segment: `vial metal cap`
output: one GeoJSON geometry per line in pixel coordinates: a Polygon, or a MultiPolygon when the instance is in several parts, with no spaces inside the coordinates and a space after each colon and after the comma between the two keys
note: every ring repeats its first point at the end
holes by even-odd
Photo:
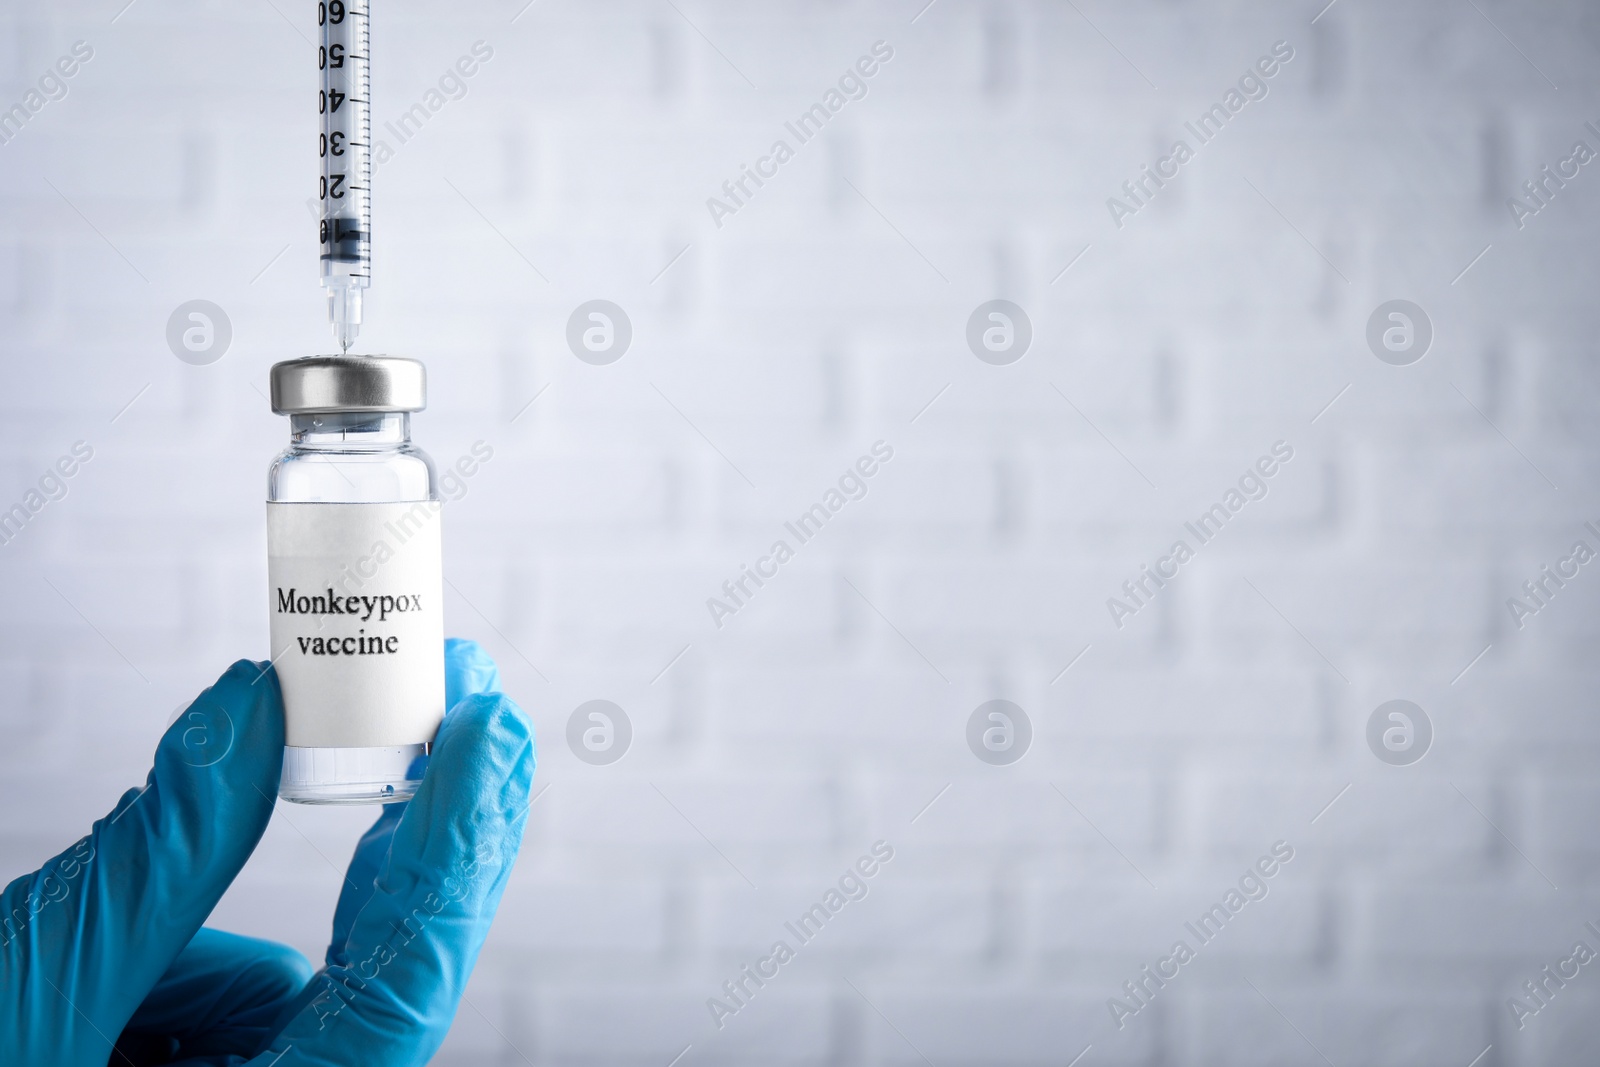
{"type": "Polygon", "coordinates": [[[270,374],[271,407],[275,413],[286,415],[337,412],[413,412],[426,408],[426,371],[421,361],[398,357],[378,356],[316,356],[284,361],[273,365],[270,374]]]}

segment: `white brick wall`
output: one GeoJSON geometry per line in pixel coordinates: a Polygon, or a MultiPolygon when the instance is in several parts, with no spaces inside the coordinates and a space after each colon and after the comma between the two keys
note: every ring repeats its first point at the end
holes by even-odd
{"type": "MultiPolygon", "coordinates": [[[[1588,568],[1519,631],[1503,602],[1600,516],[1593,297],[1600,180],[1588,167],[1519,232],[1503,201],[1598,120],[1600,18],[1583,2],[1375,2],[1254,3],[840,2],[392,3],[375,4],[375,119],[394,118],[478,39],[495,56],[378,174],[375,285],[360,349],[425,358],[433,385],[417,439],[443,462],[486,440],[496,452],[449,513],[450,630],[482,639],[540,730],[540,787],[521,860],[440,1064],[640,1064],[838,1064],[1069,1064],[1189,1065],[1314,1063],[1563,1067],[1595,1060],[1594,981],[1587,972],[1519,1033],[1504,1000],[1600,917],[1595,649],[1600,578],[1588,568]],[[873,885],[719,1032],[704,1003],[877,838],[897,849],[873,885]],[[1296,459],[1140,614],[1116,629],[1104,603],[1279,438],[1296,459]],[[1278,838],[1296,847],[1295,861],[1120,1032],[1105,1004],[1278,838]],[[1155,200],[1117,230],[1104,203],[1280,38],[1297,56],[1155,200]],[[718,230],[705,200],[880,38],[896,50],[857,100],[718,230]],[[896,450],[869,486],[719,631],[704,603],[879,438],[896,450]],[[1432,352],[1409,368],[1380,364],[1363,341],[1371,309],[1396,296],[1422,303],[1437,330],[1432,352]],[[1394,696],[1422,704],[1437,736],[1422,764],[1386,767],[1365,746],[1367,715],[1394,696]],[[565,749],[566,716],[602,696],[633,717],[635,746],[619,764],[591,768],[565,749]],[[1012,767],[984,766],[965,747],[971,710],[1004,695],[1032,716],[1034,748],[1012,767]],[[966,350],[966,317],[997,295],[1025,306],[1036,336],[1020,363],[989,367],[966,350]],[[565,349],[566,316],[594,297],[625,307],[635,339],[620,363],[589,367],[565,349]]],[[[287,431],[262,398],[271,362],[330,348],[315,276],[312,5],[78,1],[0,13],[0,105],[8,106],[77,39],[95,56],[0,154],[0,510],[81,438],[96,456],[0,556],[0,862],[14,874],[62,847],[139,778],[172,711],[238,655],[264,655],[262,472],[287,431]],[[235,331],[225,359],[197,368],[172,358],[162,332],[174,306],[198,297],[223,305],[235,331]]],[[[283,807],[215,921],[320,955],[342,862],[369,813],[283,807]]]]}

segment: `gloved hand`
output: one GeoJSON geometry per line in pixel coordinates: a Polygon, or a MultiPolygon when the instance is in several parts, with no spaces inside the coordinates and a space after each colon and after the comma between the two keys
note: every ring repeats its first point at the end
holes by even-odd
{"type": "Polygon", "coordinates": [[[388,806],[356,848],[336,910],[325,967],[314,975],[302,955],[285,946],[202,928],[202,924],[251,853],[271,817],[282,758],[283,716],[276,676],[267,665],[240,661],[206,690],[163,736],[145,788],[129,791],[87,837],[0,893],[0,1064],[4,1067],[143,1067],[154,1064],[272,1067],[398,1067],[425,1064],[443,1039],[499,901],[520,842],[535,763],[531,723],[499,690],[497,668],[476,643],[446,642],[448,713],[423,782],[412,802],[388,806]]]}

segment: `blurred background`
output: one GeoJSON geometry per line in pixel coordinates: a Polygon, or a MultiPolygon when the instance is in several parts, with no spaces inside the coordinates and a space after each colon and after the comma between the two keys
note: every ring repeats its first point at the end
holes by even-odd
{"type": "MultiPolygon", "coordinates": [[[[448,629],[483,641],[540,732],[540,764],[523,853],[440,1064],[1566,1065],[1593,1062],[1600,1042],[1600,977],[1589,968],[1535,1000],[1523,985],[1600,938],[1596,685],[1600,565],[1579,565],[1575,543],[1600,552],[1593,291],[1600,220],[1600,9],[1578,2],[826,2],[414,3],[374,2],[375,266],[359,351],[425,359],[431,400],[413,432],[442,466],[489,448],[446,509],[448,629]],[[784,930],[880,840],[894,855],[809,943],[784,930]],[[803,545],[786,530],[880,440],[893,456],[803,545]],[[595,699],[620,707],[632,734],[606,764],[567,737],[575,709],[595,699]],[[569,320],[594,299],[620,308],[632,337],[603,361],[568,344],[569,320]],[[1293,854],[1207,943],[1188,930],[1278,843],[1293,854]],[[796,955],[730,1016],[707,1005],[782,938],[796,955]],[[782,538],[795,555],[728,615],[707,605],[782,538]],[[1253,500],[1227,495],[1273,446],[1292,451],[1253,500]],[[1125,592],[1182,539],[1194,553],[1163,586],[1125,592]],[[1182,939],[1195,954],[1161,989],[1142,977],[1182,939]],[[864,94],[827,94],[878,45],[864,94]],[[784,126],[821,102],[830,121],[804,143],[784,126]],[[1205,544],[1185,527],[1220,502],[1227,524],[1205,544]]],[[[9,878],[64,848],[142,779],[164,725],[234,658],[266,656],[264,470],[288,433],[265,399],[270,363],[331,349],[316,263],[316,10],[306,0],[11,4],[0,18],[1,106],[0,235],[0,510],[24,506],[0,553],[0,859],[9,878]],[[184,352],[167,338],[195,299],[217,305],[229,335],[184,352]],[[40,482],[77,441],[93,453],[68,480],[40,482]]],[[[291,943],[320,962],[344,863],[373,812],[282,805],[214,924],[291,943]]]]}

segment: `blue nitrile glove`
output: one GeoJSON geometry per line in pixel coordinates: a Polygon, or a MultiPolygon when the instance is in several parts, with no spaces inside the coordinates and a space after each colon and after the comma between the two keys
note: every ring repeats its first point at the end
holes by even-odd
{"type": "Polygon", "coordinates": [[[498,689],[500,676],[492,660],[474,642],[447,641],[447,702],[453,706],[439,732],[427,772],[413,800],[387,809],[357,846],[337,908],[325,966],[282,1013],[282,1028],[250,1067],[409,1067],[426,1064],[445,1037],[499,902],[518,849],[527,814],[535,760],[531,722],[498,689]]]}
{"type": "Polygon", "coordinates": [[[329,966],[312,979],[306,960],[288,947],[200,927],[245,862],[270,819],[281,762],[283,719],[276,677],[265,665],[240,661],[198,698],[162,738],[145,788],[130,792],[83,840],[0,893],[0,1066],[204,1065],[360,1064],[387,1067],[424,1063],[442,1040],[488,928],[520,840],[534,764],[531,724],[514,704],[498,693],[495,666],[476,644],[453,640],[446,645],[448,715],[423,784],[411,804],[388,806],[357,849],[336,911],[329,966]]]}

